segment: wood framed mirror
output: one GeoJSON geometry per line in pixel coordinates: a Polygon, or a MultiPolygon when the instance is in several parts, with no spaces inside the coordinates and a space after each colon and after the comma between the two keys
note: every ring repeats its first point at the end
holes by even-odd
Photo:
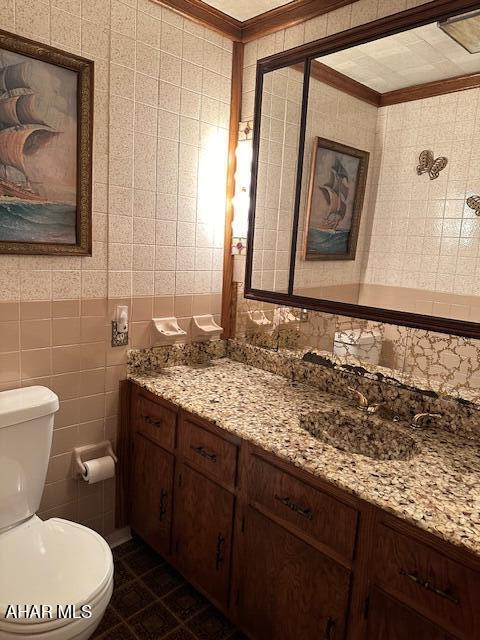
{"type": "Polygon", "coordinates": [[[480,218],[473,205],[480,189],[480,53],[471,53],[443,29],[444,23],[476,16],[477,3],[471,0],[439,0],[322,39],[261,60],[257,66],[254,125],[254,146],[245,287],[245,298],[474,338],[480,338],[480,218]]]}

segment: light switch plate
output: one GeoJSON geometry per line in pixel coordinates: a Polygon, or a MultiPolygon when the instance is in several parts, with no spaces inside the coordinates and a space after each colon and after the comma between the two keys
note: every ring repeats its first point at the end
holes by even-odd
{"type": "Polygon", "coordinates": [[[117,331],[117,322],[112,320],[112,336],[111,343],[112,347],[128,346],[128,331],[122,332],[117,331]]]}

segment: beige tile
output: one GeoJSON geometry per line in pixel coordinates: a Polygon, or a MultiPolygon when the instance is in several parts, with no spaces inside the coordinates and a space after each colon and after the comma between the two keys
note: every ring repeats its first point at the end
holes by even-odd
{"type": "Polygon", "coordinates": [[[153,317],[157,318],[160,317],[170,317],[174,315],[174,296],[167,296],[165,297],[155,297],[154,300],[153,317]]]}
{"type": "Polygon", "coordinates": [[[82,348],[78,345],[73,345],[71,346],[64,346],[54,347],[52,350],[52,372],[56,374],[79,371],[81,367],[81,352],[82,348]]]}
{"type": "Polygon", "coordinates": [[[19,302],[0,302],[0,321],[2,322],[13,321],[18,320],[20,316],[19,313],[19,302]]]}
{"type": "Polygon", "coordinates": [[[101,394],[81,398],[80,409],[80,421],[81,423],[103,418],[105,413],[105,398],[103,393],[101,394]]]}
{"type": "Polygon", "coordinates": [[[22,349],[31,349],[49,347],[51,344],[51,319],[46,320],[22,320],[20,324],[20,343],[22,349]]]}
{"type": "Polygon", "coordinates": [[[101,523],[103,523],[103,501],[102,488],[99,484],[95,489],[95,493],[92,495],[86,498],[79,499],[78,506],[78,515],[79,521],[85,523],[90,521],[95,518],[101,518],[101,523]]]}
{"type": "Polygon", "coordinates": [[[81,318],[81,343],[97,342],[103,340],[105,337],[105,319],[103,315],[101,316],[85,316],[81,318]]]}
{"type": "Polygon", "coordinates": [[[80,315],[80,300],[57,300],[52,302],[52,317],[57,318],[65,318],[76,317],[80,315]]]}
{"type": "Polygon", "coordinates": [[[54,318],[52,321],[52,341],[54,346],[69,345],[74,345],[80,342],[80,317],[75,317],[73,318],[54,318]]]}
{"type": "Polygon", "coordinates": [[[46,485],[44,491],[40,507],[42,511],[70,503],[77,498],[77,489],[78,481],[71,479],[66,479],[58,482],[46,485]]]}
{"type": "Polygon", "coordinates": [[[81,302],[81,316],[100,316],[105,317],[107,310],[107,300],[102,298],[103,299],[83,299],[81,302]]]}
{"type": "Polygon", "coordinates": [[[126,377],[126,367],[123,365],[116,366],[107,367],[106,372],[106,387],[105,387],[107,391],[118,391],[119,383],[122,379],[123,381],[126,377]]]}
{"type": "Polygon", "coordinates": [[[80,403],[78,399],[61,401],[59,411],[55,414],[54,430],[69,426],[75,425],[79,422],[80,410],[80,403]]]}
{"type": "Polygon", "coordinates": [[[36,378],[42,376],[50,375],[52,373],[51,354],[51,348],[43,348],[45,349],[26,350],[21,352],[21,378],[36,378]]]}
{"type": "Polygon", "coordinates": [[[105,343],[103,342],[94,342],[82,344],[81,349],[81,370],[96,369],[105,365],[105,343]]]}
{"type": "Polygon", "coordinates": [[[149,297],[142,298],[132,298],[132,306],[131,321],[150,321],[153,316],[153,298],[149,297]]]}
{"type": "Polygon", "coordinates": [[[52,318],[52,307],[51,302],[47,301],[37,301],[33,302],[25,301],[20,302],[20,316],[21,320],[42,319],[52,318]]]}
{"type": "Polygon", "coordinates": [[[78,425],[78,446],[81,446],[93,444],[101,442],[105,439],[105,433],[104,420],[100,419],[78,425]]]}
{"type": "Polygon", "coordinates": [[[68,452],[63,454],[50,457],[46,480],[46,483],[51,483],[66,479],[71,476],[72,457],[68,452]]]}
{"type": "Polygon", "coordinates": [[[183,296],[175,296],[174,301],[174,314],[176,318],[191,316],[193,307],[193,296],[189,295],[183,296]]]}
{"type": "Polygon", "coordinates": [[[80,372],[80,395],[85,396],[89,396],[100,393],[103,393],[105,389],[105,369],[100,369],[80,372]]]}
{"type": "Polygon", "coordinates": [[[52,518],[60,518],[73,521],[77,521],[77,501],[72,501],[72,502],[45,510],[39,511],[38,515],[42,520],[46,520],[52,518]]]}
{"type": "Polygon", "coordinates": [[[127,351],[129,347],[112,347],[108,344],[106,352],[106,365],[108,366],[126,364],[127,360],[127,351]]]}
{"type": "Polygon", "coordinates": [[[142,322],[131,322],[129,326],[130,338],[130,343],[132,348],[147,348],[151,346],[151,322],[144,321],[142,322]]]}
{"type": "Polygon", "coordinates": [[[119,393],[116,389],[116,391],[107,391],[105,395],[105,414],[107,417],[114,416],[118,416],[119,404],[119,393]]]}
{"type": "Polygon", "coordinates": [[[19,337],[19,325],[18,321],[12,321],[10,322],[0,322],[0,352],[11,352],[18,351],[20,346],[19,337]]]}
{"type": "Polygon", "coordinates": [[[0,382],[2,383],[12,381],[16,381],[20,379],[20,356],[19,352],[13,352],[11,353],[0,353],[0,382]]]}
{"type": "Polygon", "coordinates": [[[50,385],[52,390],[58,395],[60,400],[67,400],[78,397],[80,394],[80,373],[75,372],[73,373],[68,373],[52,376],[50,385]]]}
{"type": "Polygon", "coordinates": [[[193,295],[192,315],[203,315],[212,313],[212,298],[210,294],[205,294],[201,295],[193,295]]]}

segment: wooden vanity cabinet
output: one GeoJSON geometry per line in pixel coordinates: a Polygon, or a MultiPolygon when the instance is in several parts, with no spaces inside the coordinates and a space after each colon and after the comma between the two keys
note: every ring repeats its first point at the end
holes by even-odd
{"type": "Polygon", "coordinates": [[[180,463],[177,467],[174,536],[174,558],[179,569],[193,583],[201,587],[218,606],[226,607],[229,589],[231,548],[235,497],[228,491],[185,464],[180,463]]]}
{"type": "Polygon", "coordinates": [[[133,383],[127,383],[118,446],[119,458],[131,461],[117,476],[117,511],[126,518],[117,520],[117,526],[128,525],[176,567],[252,640],[480,640],[480,559],[369,504],[251,444],[154,396],[133,383]]]}
{"type": "Polygon", "coordinates": [[[375,587],[371,593],[369,606],[367,640],[457,640],[457,639],[426,618],[408,608],[375,587]]]}
{"type": "Polygon", "coordinates": [[[248,506],[245,510],[241,527],[241,534],[236,543],[242,548],[234,605],[235,617],[249,636],[257,640],[339,640],[345,638],[345,626],[350,588],[350,572],[345,568],[253,508],[248,506]]]}

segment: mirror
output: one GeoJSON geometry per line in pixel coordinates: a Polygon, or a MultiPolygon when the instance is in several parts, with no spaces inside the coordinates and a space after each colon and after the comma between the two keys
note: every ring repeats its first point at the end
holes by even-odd
{"type": "Polygon", "coordinates": [[[257,180],[256,191],[256,218],[253,243],[252,284],[253,288],[288,293],[291,246],[291,235],[294,213],[294,199],[297,174],[297,159],[299,151],[299,139],[302,104],[304,72],[304,65],[279,68],[263,75],[262,104],[260,120],[257,180]]]}
{"type": "MultiPolygon", "coordinates": [[[[458,25],[477,16],[456,16],[454,38],[444,17],[437,14],[434,20],[391,34],[348,47],[348,40],[361,39],[356,28],[343,34],[346,46],[333,52],[313,52],[302,59],[272,71],[272,58],[268,59],[269,70],[264,75],[261,62],[257,71],[263,78],[263,94],[256,112],[256,134],[260,133],[256,199],[252,203],[250,233],[246,280],[246,297],[260,300],[473,337],[480,337],[480,52],[472,53],[460,42],[462,32],[468,33],[470,51],[475,49],[470,29],[458,29],[458,25]]],[[[388,32],[388,18],[382,32],[388,32]]]]}

